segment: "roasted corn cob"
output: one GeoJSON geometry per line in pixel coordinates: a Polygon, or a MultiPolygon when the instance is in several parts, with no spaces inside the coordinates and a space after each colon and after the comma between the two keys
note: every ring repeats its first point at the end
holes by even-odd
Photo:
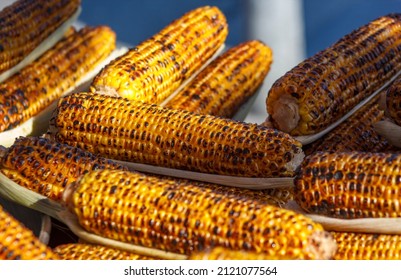
{"type": "Polygon", "coordinates": [[[51,249],[41,242],[39,240],[30,229],[25,226],[19,221],[3,209],[0,204],[0,219],[1,223],[0,228],[0,259],[5,260],[35,260],[58,259],[57,255],[53,253],[51,249]]]}
{"type": "Polygon", "coordinates": [[[64,189],[67,185],[83,174],[91,170],[102,169],[106,168],[113,169],[120,169],[125,170],[126,168],[110,160],[98,157],[80,149],[39,137],[19,137],[12,146],[2,152],[0,159],[0,171],[5,175],[18,184],[49,198],[56,201],[61,201],[61,196],[64,189]]]}
{"type": "Polygon", "coordinates": [[[53,249],[54,253],[58,255],[61,260],[152,260],[153,258],[132,253],[101,245],[80,243],[70,243],[66,244],[62,244],[57,246],[53,249]]]}
{"type": "Polygon", "coordinates": [[[362,107],[349,118],[340,124],[335,128],[317,141],[312,143],[308,147],[304,146],[304,150],[306,155],[310,154],[317,151],[336,152],[358,151],[365,152],[381,152],[387,149],[391,146],[385,138],[376,132],[373,126],[374,123],[384,119],[384,111],[379,108],[378,100],[378,96],[362,107]]]}
{"type": "Polygon", "coordinates": [[[304,135],[313,134],[321,131],[353,109],[357,104],[374,93],[401,70],[401,14],[392,14],[376,19],[345,36],[333,45],[302,62],[276,81],[271,88],[266,99],[267,110],[276,128],[293,135],[304,135]]]}
{"type": "Polygon", "coordinates": [[[401,235],[374,234],[343,232],[330,232],[336,241],[338,248],[333,258],[336,260],[401,260],[401,235]]]}
{"type": "Polygon", "coordinates": [[[80,8],[80,0],[38,0],[34,1],[26,0],[19,0],[0,11],[0,74],[11,68],[19,63],[68,19],[80,8]]]}
{"type": "Polygon", "coordinates": [[[198,8],[187,13],[167,26],[158,33],[141,43],[107,65],[95,78],[92,85],[92,91],[105,92],[109,94],[117,94],[132,99],[154,104],[158,104],[165,99],[212,57],[220,47],[222,47],[228,33],[228,28],[225,16],[217,7],[206,6],[198,8]]]}
{"type": "Polygon", "coordinates": [[[268,255],[264,253],[257,253],[249,251],[241,250],[233,250],[223,247],[213,247],[203,251],[196,252],[188,256],[188,260],[283,260],[288,259],[288,256],[277,256],[279,255],[274,256],[268,255]]]}
{"type": "Polygon", "coordinates": [[[174,180],[178,184],[192,184],[204,188],[209,189],[213,192],[223,195],[229,195],[236,196],[240,199],[254,199],[259,201],[259,202],[277,206],[282,207],[292,199],[293,187],[269,188],[258,190],[235,187],[221,185],[212,183],[173,177],[150,174],[150,175],[164,179],[174,180]]]}
{"type": "Polygon", "coordinates": [[[400,170],[401,160],[401,154],[356,152],[338,152],[334,153],[324,152],[317,152],[305,158],[294,181],[294,197],[297,202],[305,211],[340,218],[358,218],[401,217],[400,200],[401,174],[400,170]]]}
{"type": "Polygon", "coordinates": [[[109,28],[105,26],[97,27],[86,27],[76,32],[72,32],[44,54],[37,60],[4,82],[0,84],[0,132],[10,129],[17,126],[23,122],[36,115],[47,107],[64,93],[68,90],[72,90],[76,85],[80,78],[100,64],[112,51],[115,47],[115,33],[109,28]]]}
{"type": "Polygon", "coordinates": [[[119,97],[114,97],[88,93],[76,93],[60,99],[57,109],[48,134],[57,141],[81,148],[108,158],[193,171],[215,173],[225,175],[253,177],[286,177],[294,175],[294,171],[303,159],[301,144],[285,133],[253,124],[249,124],[228,119],[224,119],[208,115],[202,115],[180,110],[165,108],[152,104],[148,104],[119,97]]]}
{"type": "Polygon", "coordinates": [[[270,68],[272,61],[272,51],[268,46],[259,41],[254,40],[245,42],[233,47],[220,56],[215,59],[186,86],[180,91],[170,100],[163,106],[176,109],[182,109],[201,114],[207,114],[229,118],[233,117],[240,107],[243,104],[253,95],[260,86],[265,78],[270,68]]]}
{"type": "Polygon", "coordinates": [[[389,86],[385,93],[385,107],[384,109],[386,114],[395,124],[400,125],[401,125],[401,79],[398,78],[389,86]]]}
{"type": "Polygon", "coordinates": [[[140,246],[186,255],[215,246],[221,246],[237,250],[245,250],[275,256],[300,258],[305,259],[330,258],[334,252],[335,246],[327,232],[307,217],[288,210],[246,199],[238,200],[237,196],[222,195],[198,186],[178,184],[173,181],[131,172],[112,170],[100,170],[86,173],[78,180],[68,186],[63,196],[63,200],[72,213],[76,214],[79,224],[87,231],[108,238],[140,246]]]}

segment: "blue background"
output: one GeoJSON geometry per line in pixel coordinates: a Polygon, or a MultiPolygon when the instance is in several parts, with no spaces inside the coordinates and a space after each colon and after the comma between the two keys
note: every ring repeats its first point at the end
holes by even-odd
{"type": "MultiPolygon", "coordinates": [[[[142,1],[136,0],[132,1],[126,0],[82,0],[82,12],[80,19],[90,25],[106,24],[113,28],[117,33],[119,40],[133,46],[151,36],[173,20],[191,9],[204,5],[216,5],[223,11],[227,18],[230,30],[227,40],[227,45],[234,45],[247,39],[247,0],[162,0],[142,1]]],[[[306,55],[310,56],[333,43],[345,34],[375,18],[391,12],[401,12],[401,0],[334,0],[330,1],[318,0],[303,0],[303,11],[305,30],[306,55]]]]}

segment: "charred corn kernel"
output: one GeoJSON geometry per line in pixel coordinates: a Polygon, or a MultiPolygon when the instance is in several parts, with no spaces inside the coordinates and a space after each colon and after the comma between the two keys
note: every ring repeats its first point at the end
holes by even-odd
{"type": "Polygon", "coordinates": [[[39,240],[30,229],[25,226],[0,206],[0,260],[41,260],[58,259],[58,256],[52,252],[52,250],[39,240]]]}
{"type": "Polygon", "coordinates": [[[21,61],[68,19],[77,11],[80,5],[80,0],[38,0],[34,1],[26,0],[19,0],[0,11],[0,74],[9,69],[21,61]]]}
{"type": "Polygon", "coordinates": [[[205,6],[188,12],[168,25],[158,33],[141,43],[107,65],[95,78],[92,85],[92,90],[116,94],[132,99],[154,104],[158,104],[165,99],[212,57],[215,52],[223,45],[228,33],[228,28],[225,16],[217,7],[205,6]]]}
{"type": "Polygon", "coordinates": [[[336,241],[338,248],[333,258],[336,260],[401,260],[401,235],[374,234],[343,232],[331,232],[331,234],[336,241]]]}
{"type": "Polygon", "coordinates": [[[212,247],[212,248],[205,250],[193,253],[194,254],[189,255],[188,259],[191,260],[282,260],[289,259],[285,256],[274,256],[268,255],[264,253],[257,253],[249,251],[241,250],[233,250],[223,247],[212,247]]]}
{"type": "Polygon", "coordinates": [[[64,93],[76,86],[76,81],[100,64],[112,51],[115,47],[115,33],[109,28],[105,26],[97,27],[86,27],[76,32],[72,32],[44,54],[37,60],[19,72],[0,84],[0,132],[17,126],[23,122],[36,115],[47,107],[64,93]]]}
{"type": "Polygon", "coordinates": [[[374,123],[384,119],[384,111],[379,108],[379,104],[377,103],[378,97],[377,97],[365,105],[349,118],[335,128],[317,141],[311,144],[308,148],[304,149],[305,154],[309,155],[311,153],[316,151],[337,152],[357,151],[366,152],[380,152],[387,148],[390,145],[386,139],[376,132],[373,126],[374,123]]]}
{"type": "Polygon", "coordinates": [[[364,99],[370,96],[401,69],[401,14],[391,14],[376,19],[345,36],[333,45],[302,62],[276,81],[271,88],[266,99],[267,111],[276,127],[292,135],[304,135],[318,133],[343,116],[364,99]]]}
{"type": "Polygon", "coordinates": [[[356,152],[338,152],[334,153],[322,152],[317,152],[305,158],[294,181],[294,197],[298,204],[305,210],[309,212],[340,218],[362,218],[397,217],[401,217],[400,198],[401,174],[400,170],[401,162],[401,154],[356,152]]]}
{"type": "Polygon", "coordinates": [[[20,185],[45,196],[53,200],[61,201],[61,196],[64,189],[67,185],[83,174],[91,170],[102,169],[106,168],[113,169],[121,169],[125,170],[126,168],[117,164],[110,160],[95,156],[88,152],[43,138],[39,137],[19,137],[12,146],[6,149],[0,160],[0,171],[5,175],[20,185]]]}
{"type": "Polygon", "coordinates": [[[392,83],[386,91],[385,94],[385,110],[386,114],[392,121],[398,125],[401,125],[401,79],[398,78],[392,83]]]}
{"type": "Polygon", "coordinates": [[[268,46],[259,41],[254,40],[245,42],[233,47],[214,60],[202,71],[185,87],[179,92],[168,102],[163,106],[176,109],[182,109],[201,114],[207,114],[230,118],[237,112],[241,105],[245,103],[250,97],[254,95],[262,83],[270,69],[272,61],[272,51],[268,46]]]}
{"type": "Polygon", "coordinates": [[[270,188],[259,190],[248,189],[236,187],[231,187],[222,185],[199,181],[180,178],[164,176],[150,174],[153,176],[166,179],[173,180],[178,184],[193,184],[202,188],[210,189],[215,193],[226,195],[231,195],[236,196],[240,199],[254,199],[259,201],[259,202],[277,206],[282,208],[288,201],[292,199],[293,187],[270,188]]]}
{"type": "Polygon", "coordinates": [[[322,227],[305,216],[286,209],[280,208],[250,199],[239,200],[237,196],[223,195],[195,185],[178,184],[173,181],[126,171],[108,170],[100,170],[86,173],[78,180],[68,186],[63,196],[63,200],[72,213],[76,214],[78,223],[87,231],[108,238],[148,248],[153,248],[186,255],[215,246],[221,246],[237,250],[244,250],[264,253],[271,256],[285,256],[308,259],[323,258],[330,258],[335,248],[335,244],[328,233],[322,227]]]}
{"type": "Polygon", "coordinates": [[[252,177],[284,177],[294,175],[294,171],[303,158],[301,144],[290,136],[277,130],[227,119],[206,115],[195,114],[187,111],[164,108],[154,104],[148,104],[119,97],[114,97],[97,94],[77,93],[65,97],[60,100],[49,132],[56,141],[81,148],[108,158],[180,169],[202,172],[252,177]]]}
{"type": "Polygon", "coordinates": [[[124,251],[117,249],[101,245],[94,244],[76,243],[70,243],[66,244],[62,244],[57,246],[53,249],[54,253],[58,255],[61,260],[149,260],[153,259],[153,258],[129,252],[124,251]]]}

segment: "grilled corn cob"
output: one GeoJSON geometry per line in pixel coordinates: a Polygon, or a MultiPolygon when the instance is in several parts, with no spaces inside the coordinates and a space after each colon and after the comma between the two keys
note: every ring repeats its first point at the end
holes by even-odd
{"type": "Polygon", "coordinates": [[[267,111],[276,127],[292,135],[306,135],[316,133],[324,129],[347,113],[363,100],[374,93],[401,70],[401,14],[392,14],[376,19],[345,36],[333,45],[302,62],[276,81],[271,88],[266,99],[267,111]]]}
{"type": "Polygon", "coordinates": [[[69,243],[67,244],[62,244],[57,246],[53,249],[54,253],[58,255],[61,260],[149,260],[153,259],[153,258],[132,253],[101,245],[80,243],[69,243]]]}
{"type": "Polygon", "coordinates": [[[256,177],[285,177],[293,175],[295,169],[303,159],[301,144],[285,133],[253,124],[248,124],[228,119],[224,119],[208,115],[202,115],[180,110],[165,108],[152,104],[148,104],[119,97],[115,97],[86,93],[77,93],[65,97],[60,100],[48,134],[59,142],[82,148],[96,154],[109,158],[187,170],[237,176],[256,177]]]}
{"type": "Polygon", "coordinates": [[[61,201],[61,196],[65,187],[87,171],[107,168],[112,169],[121,169],[125,170],[126,168],[115,163],[113,161],[98,157],[80,149],[39,137],[19,137],[12,146],[2,152],[0,159],[0,171],[5,175],[18,184],[49,198],[56,201],[61,201]]]}
{"type": "Polygon", "coordinates": [[[256,91],[260,87],[270,68],[272,61],[272,51],[268,46],[259,41],[254,40],[242,43],[232,48],[214,60],[202,71],[185,87],[180,91],[170,100],[163,106],[176,109],[184,109],[195,113],[206,114],[230,118],[234,116],[237,111],[256,91]]]}
{"type": "Polygon", "coordinates": [[[373,234],[358,233],[346,232],[330,232],[336,241],[338,248],[333,258],[337,260],[401,260],[401,235],[373,234]]]}
{"type": "Polygon", "coordinates": [[[223,247],[214,247],[207,250],[202,251],[193,253],[187,258],[190,260],[282,260],[289,259],[285,256],[271,256],[264,253],[257,253],[249,251],[241,250],[233,250],[223,247]]]}
{"type": "Polygon", "coordinates": [[[26,0],[19,0],[0,11],[0,74],[16,65],[21,61],[37,47],[41,43],[48,37],[78,10],[80,6],[80,0],[38,0],[34,1],[26,0]]]}
{"type": "Polygon", "coordinates": [[[173,181],[131,172],[112,170],[100,170],[86,173],[78,180],[68,186],[63,196],[63,200],[72,213],[76,215],[79,223],[87,231],[108,238],[145,247],[186,255],[215,246],[221,246],[237,250],[245,250],[264,253],[271,256],[284,256],[308,259],[323,258],[331,258],[336,245],[322,227],[303,215],[284,209],[258,202],[252,199],[238,200],[237,196],[222,195],[198,186],[178,184],[173,181]]]}
{"type": "Polygon", "coordinates": [[[277,206],[282,207],[292,199],[293,188],[291,187],[269,188],[260,190],[256,190],[243,188],[233,187],[199,181],[173,177],[148,174],[153,176],[166,179],[173,180],[178,184],[192,184],[204,188],[209,189],[216,193],[224,195],[229,195],[236,196],[240,199],[254,199],[259,201],[259,202],[277,206]]]}
{"type": "Polygon", "coordinates": [[[325,152],[317,152],[305,158],[294,181],[294,197],[298,204],[305,210],[309,212],[340,218],[358,218],[401,217],[400,200],[401,174],[400,170],[401,162],[401,155],[388,153],[346,152],[329,153],[325,152]]]}
{"type": "Polygon", "coordinates": [[[0,84],[0,132],[10,129],[17,126],[23,122],[36,115],[47,107],[64,93],[74,87],[79,79],[98,65],[108,56],[115,47],[115,33],[109,28],[105,26],[97,27],[86,27],[76,32],[72,32],[44,54],[37,60],[4,82],[0,84]]]}
{"type": "Polygon", "coordinates": [[[367,152],[381,152],[390,147],[390,145],[386,139],[376,132],[373,126],[374,123],[384,119],[384,111],[379,108],[378,96],[371,101],[363,106],[353,115],[317,141],[304,148],[305,154],[308,155],[315,151],[338,152],[356,151],[367,152]]]}
{"type": "Polygon", "coordinates": [[[398,125],[401,125],[401,79],[396,79],[389,87],[386,91],[385,94],[385,106],[384,111],[385,109],[386,114],[392,121],[398,125]]]}
{"type": "Polygon", "coordinates": [[[0,219],[1,223],[0,228],[0,259],[5,260],[35,260],[58,259],[57,255],[53,253],[51,249],[41,242],[39,240],[30,229],[25,226],[2,208],[0,204],[0,219]]]}
{"type": "Polygon", "coordinates": [[[158,33],[141,43],[107,65],[95,78],[92,85],[92,91],[106,92],[110,94],[118,94],[124,97],[154,104],[158,104],[165,99],[212,57],[223,44],[228,33],[228,28],[225,16],[217,7],[206,6],[192,10],[170,24],[158,33]]]}

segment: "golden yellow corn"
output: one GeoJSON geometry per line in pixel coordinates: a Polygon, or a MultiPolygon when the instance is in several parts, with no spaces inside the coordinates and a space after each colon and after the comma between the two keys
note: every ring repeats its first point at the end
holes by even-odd
{"type": "Polygon", "coordinates": [[[379,104],[377,102],[378,98],[377,97],[362,107],[349,118],[340,124],[335,128],[317,141],[312,143],[306,150],[304,146],[305,154],[309,155],[311,153],[316,151],[337,152],[357,151],[366,152],[381,152],[388,148],[390,145],[384,137],[377,133],[373,126],[374,123],[384,119],[384,111],[379,108],[379,104]]]}
{"type": "Polygon", "coordinates": [[[398,125],[401,125],[401,79],[398,78],[392,83],[386,91],[385,94],[385,110],[386,114],[392,121],[398,125]]]}
{"type": "Polygon", "coordinates": [[[229,49],[223,54],[215,59],[186,86],[163,106],[176,109],[182,109],[201,114],[207,114],[224,117],[231,118],[248,99],[255,94],[265,78],[270,68],[272,61],[272,52],[270,48],[260,41],[252,40],[240,44],[229,49]]]}
{"type": "Polygon", "coordinates": [[[125,170],[127,168],[117,164],[110,160],[98,157],[80,149],[39,137],[19,137],[12,146],[2,152],[0,159],[0,171],[5,175],[18,184],[49,198],[56,201],[60,201],[63,190],[70,183],[83,174],[91,170],[102,169],[106,168],[113,169],[121,169],[125,170]]]}
{"type": "Polygon", "coordinates": [[[47,107],[64,93],[77,85],[76,81],[99,65],[112,51],[115,47],[115,42],[116,38],[115,34],[109,27],[103,26],[97,27],[86,27],[76,32],[72,32],[60,41],[52,48],[45,53],[38,59],[19,72],[0,84],[0,132],[17,126],[23,122],[36,115],[47,107]]]}
{"type": "Polygon", "coordinates": [[[69,243],[63,244],[57,246],[53,249],[54,253],[58,255],[61,260],[150,260],[155,259],[150,257],[141,255],[101,245],[94,244],[76,243],[69,243]]]}
{"type": "Polygon", "coordinates": [[[152,104],[148,104],[119,97],[115,97],[86,93],[76,93],[60,99],[50,130],[50,134],[56,141],[78,147],[108,158],[193,171],[214,173],[226,175],[254,177],[285,177],[294,175],[294,171],[303,158],[301,144],[288,135],[277,130],[271,129],[265,127],[207,115],[195,114],[187,111],[165,108],[152,104]]]}
{"type": "Polygon", "coordinates": [[[340,218],[358,218],[401,217],[400,187],[401,183],[401,154],[356,152],[338,152],[334,153],[324,152],[317,152],[306,157],[294,181],[294,198],[301,207],[308,212],[340,218]]]}
{"type": "Polygon", "coordinates": [[[57,255],[53,253],[51,249],[41,242],[30,229],[25,226],[18,220],[4,210],[0,204],[0,260],[42,260],[59,259],[57,255]]]}
{"type": "Polygon", "coordinates": [[[343,232],[331,232],[331,234],[336,241],[338,248],[333,258],[336,260],[401,260],[401,235],[374,234],[343,232]]]}
{"type": "Polygon", "coordinates": [[[76,12],[80,6],[80,0],[37,0],[33,1],[25,0],[19,0],[0,11],[0,74],[16,65],[21,61],[68,19],[76,12]]]}
{"type": "Polygon", "coordinates": [[[87,231],[108,238],[140,246],[186,255],[215,246],[221,246],[237,250],[245,250],[275,256],[290,257],[306,259],[330,258],[336,248],[329,234],[324,231],[321,225],[300,214],[250,199],[240,199],[236,196],[219,194],[210,189],[201,188],[195,185],[178,184],[173,181],[126,171],[108,170],[100,170],[87,173],[74,183],[68,186],[63,196],[63,200],[72,213],[76,214],[78,223],[87,231]]]}
{"type": "Polygon", "coordinates": [[[277,80],[270,89],[266,100],[267,110],[276,128],[294,135],[305,135],[317,133],[342,117],[364,99],[370,96],[401,69],[401,14],[391,14],[379,18],[355,30],[341,39],[331,46],[302,62],[277,80]]]}
{"type": "Polygon", "coordinates": [[[191,260],[286,260],[288,256],[273,256],[263,253],[256,253],[251,251],[239,250],[234,250],[223,247],[213,247],[209,249],[197,252],[193,253],[194,254],[189,255],[188,259],[191,260]]]}
{"type": "Polygon", "coordinates": [[[228,33],[228,28],[225,16],[217,7],[205,6],[190,11],[168,25],[158,33],[141,43],[107,65],[95,78],[92,85],[92,91],[97,91],[118,94],[124,97],[154,104],[158,104],[165,99],[212,57],[215,52],[222,46],[228,33]]]}

